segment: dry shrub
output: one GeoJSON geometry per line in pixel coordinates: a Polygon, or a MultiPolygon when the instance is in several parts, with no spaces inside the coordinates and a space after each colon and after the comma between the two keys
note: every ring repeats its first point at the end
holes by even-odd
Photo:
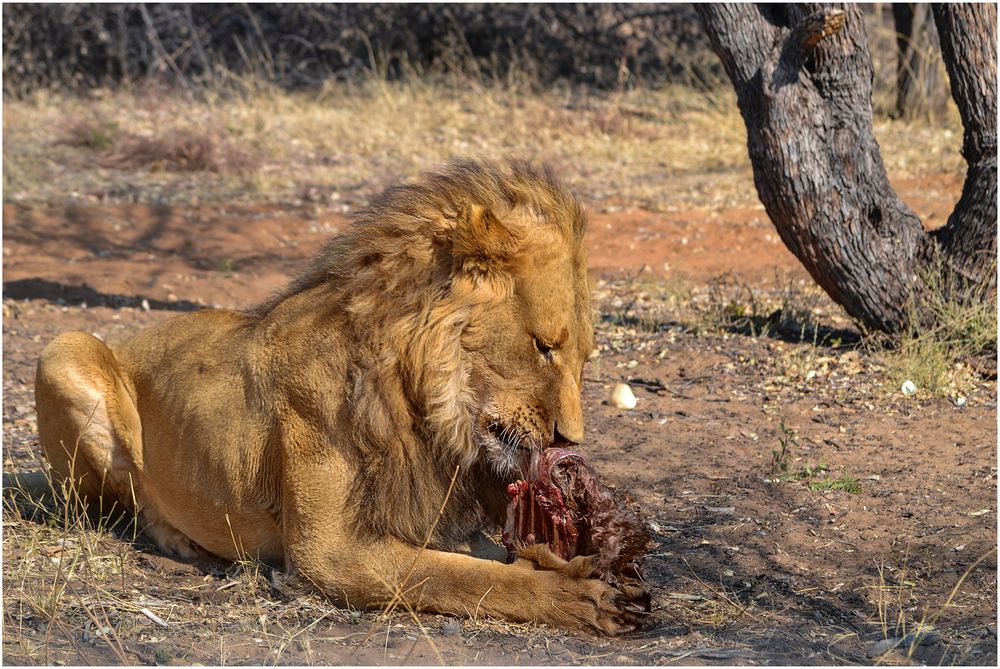
{"type": "Polygon", "coordinates": [[[94,150],[108,150],[113,144],[118,128],[116,123],[104,121],[82,120],[76,120],[70,124],[60,138],[55,141],[56,145],[63,145],[94,150]]]}
{"type": "Polygon", "coordinates": [[[174,128],[159,135],[139,134],[120,130],[117,123],[103,120],[84,119],[71,122],[54,144],[90,150],[101,154],[97,161],[101,166],[117,169],[150,169],[154,171],[187,172],[201,172],[244,171],[253,167],[255,163],[245,150],[233,146],[221,139],[220,134],[183,128],[174,128]]]}
{"type": "Polygon", "coordinates": [[[111,151],[102,162],[107,166],[121,169],[132,168],[151,168],[155,170],[182,171],[197,171],[220,172],[227,161],[224,155],[224,148],[214,135],[189,130],[175,129],[159,137],[143,136],[127,134],[114,144],[111,151]]]}
{"type": "Polygon", "coordinates": [[[5,93],[22,95],[44,88],[86,89],[95,85],[134,84],[148,77],[165,77],[189,89],[214,84],[229,77],[261,76],[287,89],[322,86],[329,79],[351,80],[364,70],[397,79],[412,71],[456,71],[504,81],[526,70],[541,82],[578,82],[605,88],[616,85],[623,75],[646,81],[673,82],[719,78],[722,70],[710,50],[693,7],[681,4],[665,5],[625,3],[530,4],[384,3],[279,4],[211,3],[177,4],[38,4],[5,4],[3,14],[3,84],[5,93]]]}

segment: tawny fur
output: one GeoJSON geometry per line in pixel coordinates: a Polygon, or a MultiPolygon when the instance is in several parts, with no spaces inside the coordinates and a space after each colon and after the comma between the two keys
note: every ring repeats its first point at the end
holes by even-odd
{"type": "Polygon", "coordinates": [[[285,290],[250,312],[203,311],[176,317],[111,349],[83,332],[60,336],[43,351],[36,380],[40,441],[57,475],[74,479],[85,495],[111,497],[126,507],[138,506],[152,536],[163,548],[187,555],[202,550],[233,559],[249,553],[299,572],[333,598],[357,606],[378,606],[405,576],[422,585],[406,596],[420,608],[465,615],[478,611],[514,620],[534,620],[613,633],[634,627],[637,619],[628,607],[638,593],[618,591],[591,577],[587,563],[529,559],[509,566],[452,552],[502,521],[506,484],[515,478],[526,449],[584,438],[579,383],[592,338],[583,241],[586,219],[580,206],[547,170],[512,160],[506,163],[460,162],[389,191],[357,216],[347,232],[331,241],[306,272],[285,290]]]}

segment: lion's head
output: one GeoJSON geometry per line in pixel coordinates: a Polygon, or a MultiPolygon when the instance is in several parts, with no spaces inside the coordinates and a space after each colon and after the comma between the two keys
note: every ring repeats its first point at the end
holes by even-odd
{"type": "Polygon", "coordinates": [[[583,366],[593,344],[583,239],[586,222],[582,207],[548,171],[517,160],[500,164],[464,161],[389,190],[357,216],[347,233],[335,238],[314,264],[288,291],[257,310],[263,316],[304,296],[332,311],[330,323],[342,330],[347,344],[350,430],[359,458],[358,491],[367,498],[377,526],[415,540],[433,518],[456,469],[465,472],[452,494],[456,504],[478,506],[484,495],[501,494],[505,482],[515,479],[529,452],[559,441],[580,442],[584,432],[580,396],[583,366]],[[407,514],[397,512],[402,503],[410,505],[407,514]]]}
{"type": "MultiPolygon", "coordinates": [[[[528,206],[501,213],[488,225],[515,231],[519,242],[504,268],[496,272],[502,284],[500,294],[470,319],[462,335],[462,354],[467,362],[469,385],[475,396],[472,431],[479,450],[502,479],[514,477],[526,466],[529,450],[544,448],[557,441],[581,443],[584,431],[580,394],[584,363],[593,344],[586,284],[584,250],[572,227],[560,228],[546,211],[528,206]]],[[[582,232],[583,219],[579,209],[572,209],[572,224],[582,232]]]]}

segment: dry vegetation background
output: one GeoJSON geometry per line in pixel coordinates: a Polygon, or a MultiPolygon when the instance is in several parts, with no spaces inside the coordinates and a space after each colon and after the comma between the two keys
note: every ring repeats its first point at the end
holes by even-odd
{"type": "MultiPolygon", "coordinates": [[[[642,211],[696,221],[767,220],[754,192],[743,121],[689,6],[678,5],[286,6],[227,5],[61,6],[4,5],[3,195],[6,231],[12,214],[140,205],[241,214],[249,236],[254,218],[284,209],[297,212],[319,233],[387,186],[457,156],[519,155],[549,161],[597,215],[625,216],[642,211]]],[[[869,563],[858,615],[872,631],[867,637],[816,616],[828,650],[806,658],[780,634],[786,606],[748,599],[735,581],[697,582],[659,602],[682,646],[665,634],[610,645],[539,628],[396,614],[385,616],[333,608],[315,597],[285,592],[279,576],[253,561],[198,570],[134,548],[128,524],[113,528],[82,513],[71,495],[57,494],[59,501],[19,502],[4,494],[4,654],[10,662],[232,663],[451,662],[768,662],[749,635],[788,662],[989,663],[996,658],[995,554],[932,578],[934,554],[910,555],[902,540],[884,549],[877,570],[869,563]],[[876,643],[902,639],[887,655],[871,652],[876,643]],[[960,622],[948,623],[952,606],[961,606],[960,622]],[[964,611],[975,607],[982,615],[972,623],[964,611]],[[512,643],[521,653],[501,654],[512,643]]],[[[724,273],[710,279],[657,269],[602,276],[595,286],[600,352],[590,367],[598,379],[643,369],[661,362],[663,341],[697,360],[726,355],[778,404],[812,398],[881,415],[920,413],[922,407],[969,406],[985,417],[966,438],[985,449],[982,479],[995,498],[996,316],[993,310],[953,313],[938,332],[906,337],[897,348],[862,336],[836,306],[800,276],[751,281],[724,273]],[[903,380],[916,381],[916,398],[900,398],[903,380]],[[811,385],[830,378],[829,392],[811,385]]],[[[934,105],[906,120],[893,120],[894,33],[882,7],[866,13],[876,70],[876,133],[890,177],[903,193],[934,202],[958,193],[964,173],[960,121],[953,105],[934,105]]],[[[38,468],[30,393],[29,359],[43,336],[14,320],[31,308],[54,319],[80,300],[37,306],[4,294],[4,493],[12,490],[6,473],[38,468]]],[[[769,428],[762,476],[795,486],[834,509],[863,487],[879,485],[812,460],[804,437],[780,423],[769,428]]],[[[125,307],[121,334],[154,322],[152,313],[125,307]]],[[[240,269],[221,251],[207,270],[222,281],[240,269]]],[[[920,208],[929,225],[942,225],[950,210],[931,204],[920,208]]],[[[713,487],[699,508],[729,513],[713,487]]],[[[995,524],[996,502],[968,522],[995,524]]],[[[664,528],[706,545],[717,536],[664,528]]],[[[714,463],[702,480],[725,478],[727,464],[714,463]]],[[[742,438],[764,442],[764,430],[749,423],[742,438]]],[[[666,398],[677,390],[645,388],[666,398]]]]}
{"type": "MultiPolygon", "coordinates": [[[[589,5],[351,7],[347,6],[299,6],[283,9],[230,6],[153,6],[146,8],[14,5],[4,8],[5,156],[17,169],[4,171],[4,192],[10,201],[57,201],[72,198],[180,202],[325,200],[339,195],[351,207],[385,185],[455,156],[516,154],[546,157],[591,201],[652,209],[756,202],[745,147],[745,133],[728,86],[689,6],[589,5]]],[[[954,106],[939,113],[919,115],[913,123],[892,123],[883,115],[876,128],[891,174],[960,173],[963,163],[954,148],[962,133],[954,106]]],[[[890,107],[895,63],[892,30],[870,13],[882,110],[890,107]]]]}

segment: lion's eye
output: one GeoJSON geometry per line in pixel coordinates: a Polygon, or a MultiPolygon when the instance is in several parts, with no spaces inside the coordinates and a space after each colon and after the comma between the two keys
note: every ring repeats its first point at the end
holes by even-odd
{"type": "Polygon", "coordinates": [[[546,360],[551,361],[553,357],[553,348],[543,342],[539,338],[534,338],[534,343],[536,348],[538,352],[544,356],[546,360]]]}

